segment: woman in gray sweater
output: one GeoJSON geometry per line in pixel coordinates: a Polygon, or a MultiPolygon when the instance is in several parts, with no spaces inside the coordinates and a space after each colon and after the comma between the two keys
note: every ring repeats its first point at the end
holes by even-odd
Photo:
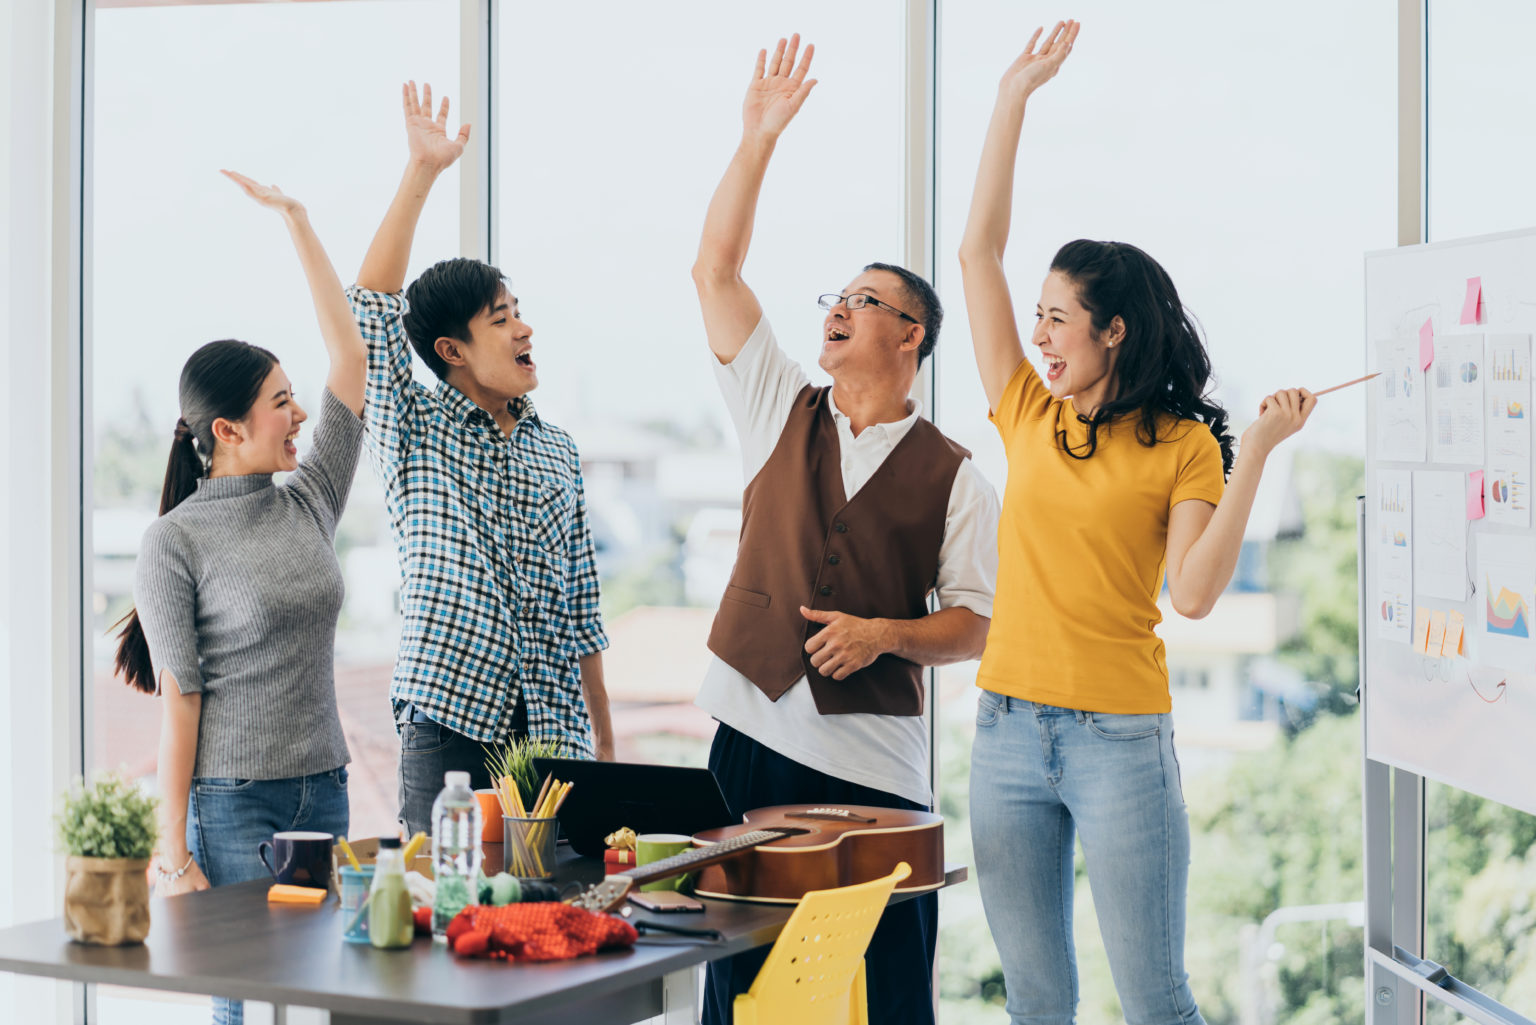
{"type": "MultiPolygon", "coordinates": [[[[230,340],[207,343],[189,358],[180,376],[180,408],[157,519],[145,533],[133,582],[136,606],[120,636],[116,665],[132,687],[161,696],[163,711],[159,763],[162,819],[158,890],[167,896],[265,876],[256,845],[277,831],[300,830],[344,834],[349,824],[345,769],[349,755],[337,713],[332,652],[344,585],[332,541],[352,483],[362,439],[366,348],[339,281],[300,204],[278,190],[226,171],[251,197],[284,218],[307,278],[331,364],[310,447],[301,461],[294,442],[307,419],[276,356],[248,343],[230,340]],[[273,473],[293,471],[282,484],[274,484],[273,473]]],[[[240,1023],[242,1004],[215,997],[215,1023],[240,1023]]]]}

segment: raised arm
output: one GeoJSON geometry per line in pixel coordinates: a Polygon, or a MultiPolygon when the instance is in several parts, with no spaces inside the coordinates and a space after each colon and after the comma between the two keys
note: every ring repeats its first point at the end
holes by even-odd
{"type": "Polygon", "coordinates": [[[356,415],[362,416],[367,354],[366,347],[337,275],[310,223],[303,205],[274,186],[264,186],[239,173],[224,169],[224,174],[260,204],[279,213],[287,226],[309,286],[323,341],[327,350],[330,364],[326,387],[356,415]]]}
{"type": "Polygon", "coordinates": [[[402,86],[402,100],[409,147],[408,164],[397,192],[366,254],[356,284],[371,291],[393,294],[401,291],[404,285],[415,230],[424,204],[436,178],[460,157],[470,137],[470,124],[461,125],[455,138],[447,136],[448,98],[443,99],[436,119],[432,115],[432,97],[430,84],[425,84],[419,100],[414,81],[402,86]]]}
{"type": "Polygon", "coordinates": [[[1176,611],[1189,618],[1202,618],[1209,613],[1230,581],[1240,554],[1245,530],[1265,463],[1276,445],[1303,428],[1318,400],[1307,389],[1288,389],[1267,397],[1261,405],[1259,418],[1244,432],[1228,483],[1218,505],[1192,500],[1179,503],[1170,511],[1166,571],[1170,598],[1176,611]]]}
{"type": "Polygon", "coordinates": [[[748,251],[762,182],[779,135],[798,111],[817,81],[805,79],[815,50],[808,43],[797,67],[798,34],[787,42],[780,38],[770,61],[766,50],[759,53],[753,78],[743,103],[743,137],[708,207],[697,259],[692,274],[701,303],[709,346],[721,363],[732,363],[762,316],[757,298],[740,275],[748,251]]]}
{"type": "Polygon", "coordinates": [[[1076,39],[1079,27],[1076,21],[1058,22],[1043,46],[1036,50],[1042,31],[1037,29],[1025,50],[1003,76],[981,156],[973,197],[959,255],[976,359],[990,408],[996,411],[1008,381],[1025,358],[1021,338],[1003,266],[1003,256],[1009,234],[1016,159],[1027,100],[1032,93],[1057,73],[1076,39]]]}

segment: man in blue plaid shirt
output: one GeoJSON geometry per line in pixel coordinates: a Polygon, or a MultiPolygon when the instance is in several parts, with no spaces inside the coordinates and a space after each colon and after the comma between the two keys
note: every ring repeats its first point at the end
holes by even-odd
{"type": "Polygon", "coordinates": [[[348,295],[369,347],[365,415],[367,447],[386,489],[389,518],[402,564],[402,634],[390,694],[401,739],[401,818],[409,831],[431,830],[430,812],[446,771],[468,770],[475,788],[490,787],[484,747],[521,736],[560,742],[569,756],[613,759],[613,742],[600,652],[608,645],[599,614],[599,590],[577,448],[568,433],[542,420],[527,395],[538,383],[528,327],[499,270],[477,260],[455,259],[435,264],[401,294],[414,231],[431,185],[463,152],[470,126],[447,137],[447,99],[434,119],[429,85],[419,101],[414,82],[402,90],[410,157],[404,178],[348,295]],[[434,389],[412,380],[411,347],[440,379],[434,389]]]}

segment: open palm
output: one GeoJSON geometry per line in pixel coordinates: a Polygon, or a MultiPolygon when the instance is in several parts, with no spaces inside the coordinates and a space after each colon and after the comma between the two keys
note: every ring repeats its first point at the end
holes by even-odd
{"type": "Polygon", "coordinates": [[[800,41],[800,35],[796,34],[788,42],[780,38],[770,61],[766,50],[759,53],[753,78],[743,104],[744,131],[749,134],[761,133],[774,137],[780,134],[798,111],[816,83],[815,79],[805,80],[814,52],[814,45],[808,44],[797,68],[795,63],[800,41]]]}
{"type": "Polygon", "coordinates": [[[222,168],[221,173],[241,187],[246,194],[262,205],[283,213],[302,212],[304,208],[298,200],[285,194],[275,185],[263,185],[245,175],[222,168]]]}
{"type": "Polygon", "coordinates": [[[1051,34],[1037,52],[1036,47],[1043,30],[1037,28],[1023,52],[1005,72],[1001,85],[1003,89],[1019,96],[1027,96],[1054,77],[1071,50],[1081,24],[1070,20],[1057,23],[1051,34]]]}
{"type": "Polygon", "coordinates": [[[410,153],[413,160],[421,161],[440,171],[452,165],[462,154],[470,136],[471,126],[466,123],[460,127],[456,137],[450,138],[447,133],[449,102],[448,97],[443,97],[437,117],[432,116],[432,94],[430,84],[424,84],[419,100],[414,82],[408,82],[402,89],[403,106],[410,153]]]}

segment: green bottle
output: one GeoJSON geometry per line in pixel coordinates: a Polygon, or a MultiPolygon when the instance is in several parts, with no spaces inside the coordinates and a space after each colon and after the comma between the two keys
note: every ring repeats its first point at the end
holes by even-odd
{"type": "Polygon", "coordinates": [[[369,900],[369,939],[373,946],[383,949],[394,949],[410,947],[414,936],[414,925],[411,900],[404,876],[404,864],[400,841],[395,838],[384,838],[379,841],[379,850],[369,900]]]}

